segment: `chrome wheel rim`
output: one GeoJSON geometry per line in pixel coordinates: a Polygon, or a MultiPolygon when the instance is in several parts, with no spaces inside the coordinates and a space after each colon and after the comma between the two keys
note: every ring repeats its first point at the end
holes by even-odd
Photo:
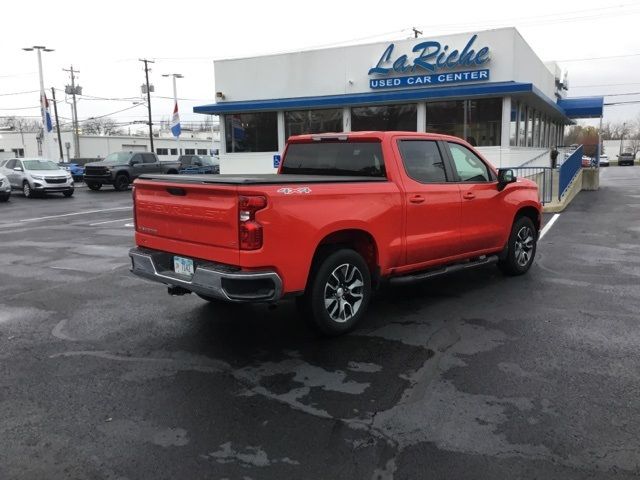
{"type": "Polygon", "coordinates": [[[526,267],[532,258],[535,240],[533,231],[529,226],[524,226],[517,233],[515,241],[515,257],[516,263],[521,267],[526,267]]]}
{"type": "Polygon", "coordinates": [[[334,321],[340,323],[345,323],[356,315],[361,307],[363,299],[363,291],[364,283],[362,274],[358,268],[354,265],[345,263],[335,268],[329,276],[324,289],[324,294],[325,308],[330,318],[334,321]]]}
{"type": "Polygon", "coordinates": [[[25,183],[23,186],[23,192],[25,196],[29,196],[30,192],[30,187],[28,183],[25,183]]]}

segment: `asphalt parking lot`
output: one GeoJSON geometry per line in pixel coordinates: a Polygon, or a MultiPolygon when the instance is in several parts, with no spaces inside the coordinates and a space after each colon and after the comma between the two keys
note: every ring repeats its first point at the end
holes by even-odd
{"type": "Polygon", "coordinates": [[[74,198],[25,199],[18,194],[0,208],[0,479],[283,479],[374,479],[637,478],[640,469],[640,167],[612,167],[604,171],[599,192],[581,192],[539,243],[538,257],[528,276],[506,279],[493,266],[408,287],[384,289],[374,301],[368,319],[354,333],[337,339],[320,339],[305,327],[291,301],[272,309],[265,306],[214,307],[194,296],[168,297],[163,287],[130,276],[127,252],[133,241],[130,192],[77,190],[74,198]]]}

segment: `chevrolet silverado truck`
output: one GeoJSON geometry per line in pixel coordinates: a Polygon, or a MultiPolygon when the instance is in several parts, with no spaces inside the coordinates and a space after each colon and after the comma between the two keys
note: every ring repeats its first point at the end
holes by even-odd
{"type": "Polygon", "coordinates": [[[84,180],[89,189],[97,191],[105,184],[113,185],[115,190],[122,191],[126,190],[132,182],[142,174],[178,174],[180,164],[178,162],[160,161],[155,153],[143,152],[123,152],[110,153],[102,161],[87,163],[84,169],[84,180]]]}
{"type": "Polygon", "coordinates": [[[325,335],[339,335],[352,329],[365,314],[373,292],[381,283],[417,281],[450,272],[495,263],[509,276],[527,273],[534,259],[541,220],[541,207],[535,182],[516,177],[511,169],[497,170],[465,141],[451,136],[410,132],[362,132],[295,136],[288,141],[278,174],[256,175],[184,175],[174,176],[142,175],[134,184],[134,214],[136,247],[130,251],[133,274],[167,285],[170,295],[194,293],[208,301],[275,303],[286,297],[295,296],[305,317],[325,335]]]}

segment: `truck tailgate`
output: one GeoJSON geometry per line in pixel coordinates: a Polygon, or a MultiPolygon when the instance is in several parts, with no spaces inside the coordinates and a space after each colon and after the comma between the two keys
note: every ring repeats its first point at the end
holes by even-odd
{"type": "MultiPolygon", "coordinates": [[[[237,187],[222,185],[204,185],[200,184],[137,180],[135,184],[135,208],[137,233],[150,237],[176,241],[167,243],[172,245],[187,244],[191,247],[202,246],[238,250],[238,220],[237,187]]],[[[176,252],[188,254],[192,247],[187,250],[176,252]]]]}

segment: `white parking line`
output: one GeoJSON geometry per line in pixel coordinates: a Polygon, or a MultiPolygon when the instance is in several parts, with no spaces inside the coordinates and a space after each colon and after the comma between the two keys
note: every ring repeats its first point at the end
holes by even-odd
{"type": "Polygon", "coordinates": [[[559,218],[560,214],[558,213],[557,212],[543,228],[540,233],[539,238],[540,241],[550,229],[557,220],[559,218]]]}
{"type": "Polygon", "coordinates": [[[127,210],[131,210],[133,208],[130,206],[127,207],[113,208],[108,209],[90,210],[79,212],[70,213],[55,215],[48,216],[35,218],[25,219],[20,220],[20,222],[31,222],[50,219],[71,216],[82,215],[96,213],[115,211],[127,210]]]}
{"type": "Polygon", "coordinates": [[[112,220],[105,221],[89,224],[89,226],[94,226],[117,222],[124,221],[132,220],[132,217],[128,217],[130,218],[127,218],[112,220]]]}

